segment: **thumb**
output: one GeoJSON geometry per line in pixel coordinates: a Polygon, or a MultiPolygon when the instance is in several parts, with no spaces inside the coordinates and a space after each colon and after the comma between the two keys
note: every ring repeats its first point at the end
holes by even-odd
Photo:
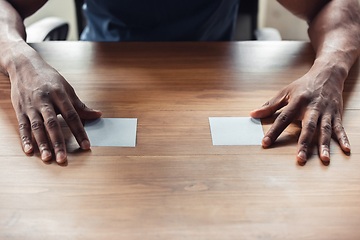
{"type": "Polygon", "coordinates": [[[271,101],[266,102],[263,106],[258,109],[254,110],[250,113],[250,116],[253,118],[263,118],[268,117],[274,114],[275,112],[288,104],[288,96],[289,95],[280,93],[275,97],[270,100],[271,101]]]}
{"type": "Polygon", "coordinates": [[[87,107],[83,102],[78,99],[77,99],[74,104],[74,107],[76,111],[77,111],[80,118],[83,119],[87,120],[92,119],[96,119],[101,117],[102,116],[102,112],[99,110],[94,110],[87,107]]]}

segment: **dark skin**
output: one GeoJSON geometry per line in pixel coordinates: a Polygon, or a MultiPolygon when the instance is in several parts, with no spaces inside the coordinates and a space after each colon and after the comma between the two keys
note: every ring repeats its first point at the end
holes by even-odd
{"type": "MultiPolygon", "coordinates": [[[[300,163],[305,163],[307,159],[307,151],[316,128],[319,128],[320,134],[319,142],[320,158],[326,162],[330,161],[330,153],[329,149],[332,132],[338,139],[343,152],[350,152],[350,145],[341,121],[343,107],[342,98],[343,85],[349,71],[354,62],[359,55],[360,35],[360,9],[357,0],[278,0],[282,5],[296,15],[309,23],[309,35],[316,54],[316,60],[307,74],[284,88],[272,99],[259,109],[252,111],[251,116],[255,118],[263,118],[271,116],[279,109],[283,109],[263,139],[263,147],[269,147],[290,123],[297,119],[302,121],[302,129],[298,144],[297,159],[300,163]]],[[[82,149],[90,149],[90,144],[80,119],[92,119],[101,117],[101,112],[89,109],[79,99],[70,84],[54,69],[50,66],[31,48],[25,42],[25,32],[23,20],[32,14],[47,2],[42,0],[0,0],[0,71],[9,77],[11,84],[11,98],[19,124],[21,142],[25,153],[31,153],[34,149],[34,144],[38,145],[43,162],[52,159],[52,147],[58,163],[65,162],[67,158],[65,144],[56,115],[61,114],[65,119],[82,149]],[[36,142],[32,141],[31,133],[33,133],[36,142]],[[49,143],[46,132],[50,137],[49,143]]]]}
{"type": "Polygon", "coordinates": [[[31,153],[34,149],[34,144],[38,145],[41,155],[41,160],[46,161],[51,160],[53,156],[52,149],[53,147],[57,162],[62,163],[67,160],[66,148],[64,138],[61,131],[59,122],[56,115],[61,113],[74,135],[81,148],[85,150],[90,148],[90,143],[80,119],[92,119],[101,117],[101,112],[89,109],[82,103],[69,83],[53,68],[49,65],[31,48],[24,42],[25,36],[23,22],[23,18],[30,15],[43,5],[47,1],[11,1],[13,6],[7,2],[2,0],[0,2],[0,20],[6,27],[0,28],[0,32],[2,36],[0,43],[1,52],[3,57],[0,60],[0,70],[4,73],[9,76],[11,83],[11,98],[13,105],[19,124],[20,135],[23,149],[25,153],[31,153]],[[31,131],[33,134],[36,142],[32,141],[31,131]],[[19,13],[12,7],[17,6],[19,13]],[[47,132],[50,138],[50,142],[48,141],[47,132]]]}
{"type": "Polygon", "coordinates": [[[307,160],[308,148],[313,138],[315,130],[319,127],[319,154],[322,161],[330,162],[330,142],[333,132],[336,137],[342,150],[346,153],[350,153],[350,144],[342,123],[343,100],[342,95],[344,82],[352,65],[359,55],[360,29],[359,3],[355,0],[311,1],[289,1],[281,0],[280,2],[298,16],[305,19],[309,24],[309,35],[316,54],[316,60],[307,74],[284,88],[272,99],[259,109],[252,111],[251,116],[255,118],[262,118],[270,116],[283,107],[281,112],[270,129],[266,134],[262,143],[264,147],[269,147],[292,121],[298,119],[302,121],[302,130],[298,141],[297,158],[299,163],[304,164],[307,160]],[[306,2],[313,5],[307,8],[306,2]]]}

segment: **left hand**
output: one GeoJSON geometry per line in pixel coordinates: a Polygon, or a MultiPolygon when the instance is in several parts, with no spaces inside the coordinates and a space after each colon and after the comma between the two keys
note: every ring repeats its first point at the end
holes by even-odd
{"type": "Polygon", "coordinates": [[[250,115],[254,118],[263,118],[268,117],[275,113],[278,109],[284,108],[276,119],[274,123],[261,142],[264,147],[268,147],[273,144],[284,129],[293,121],[297,119],[302,121],[302,130],[298,142],[297,155],[297,159],[300,164],[304,164],[307,160],[309,146],[317,128],[320,129],[318,142],[320,158],[324,162],[330,162],[330,142],[332,133],[334,133],[343,151],[347,153],[350,152],[350,144],[342,124],[342,117],[343,103],[342,96],[343,84],[345,77],[341,77],[342,72],[331,68],[323,71],[310,71],[304,76],[282,89],[276,96],[266,103],[260,108],[251,112],[250,115]]]}

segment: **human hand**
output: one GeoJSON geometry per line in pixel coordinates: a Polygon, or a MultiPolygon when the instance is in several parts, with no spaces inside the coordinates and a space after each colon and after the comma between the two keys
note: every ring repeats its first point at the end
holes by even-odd
{"type": "Polygon", "coordinates": [[[52,148],[58,163],[62,163],[67,160],[67,156],[65,143],[57,116],[57,114],[61,114],[71,130],[81,148],[86,149],[90,149],[90,143],[81,121],[81,119],[92,119],[99,118],[102,113],[88,108],[77,96],[74,90],[71,86],[60,74],[41,59],[33,60],[30,66],[25,60],[20,69],[15,73],[10,75],[11,85],[11,99],[18,121],[22,146],[25,153],[31,153],[34,149],[34,144],[37,144],[43,161],[47,161],[52,159],[52,148]],[[32,142],[32,132],[36,143],[32,142]]]}
{"type": "Polygon", "coordinates": [[[347,153],[350,152],[350,144],[342,124],[342,116],[343,102],[342,98],[343,82],[346,77],[343,72],[330,69],[322,71],[311,71],[301,78],[295,81],[281,90],[276,96],[266,103],[260,108],[251,112],[250,115],[254,118],[263,118],[268,117],[275,113],[279,109],[283,108],[274,123],[266,134],[262,141],[263,147],[268,147],[273,144],[284,129],[293,121],[297,119],[302,121],[302,130],[298,142],[297,155],[297,159],[300,164],[304,164],[307,160],[308,149],[317,128],[319,128],[319,139],[318,139],[320,159],[324,162],[330,162],[330,141],[333,132],[336,137],[342,150],[347,153]]]}

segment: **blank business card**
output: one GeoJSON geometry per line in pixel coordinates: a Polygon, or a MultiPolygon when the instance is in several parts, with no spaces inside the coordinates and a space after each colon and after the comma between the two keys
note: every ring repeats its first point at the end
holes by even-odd
{"type": "Polygon", "coordinates": [[[212,138],[213,145],[261,145],[261,142],[264,135],[260,119],[256,119],[249,117],[209,117],[209,120],[212,138]]]}
{"type": "Polygon", "coordinates": [[[100,146],[123,147],[136,147],[137,118],[100,118],[95,120],[87,120],[85,123],[85,130],[90,140],[91,146],[100,146]]]}

